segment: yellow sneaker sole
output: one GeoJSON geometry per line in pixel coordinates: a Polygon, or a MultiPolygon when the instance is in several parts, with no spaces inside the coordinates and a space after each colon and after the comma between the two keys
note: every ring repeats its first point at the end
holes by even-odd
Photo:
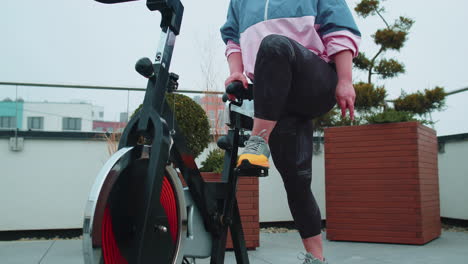
{"type": "Polygon", "coordinates": [[[268,158],[264,155],[244,154],[240,155],[240,156],[238,160],[237,167],[240,168],[250,168],[261,167],[267,169],[269,168],[269,163],[268,158]]]}

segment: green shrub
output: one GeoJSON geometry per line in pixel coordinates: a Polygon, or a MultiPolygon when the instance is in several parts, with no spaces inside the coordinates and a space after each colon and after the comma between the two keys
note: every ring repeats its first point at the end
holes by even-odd
{"type": "Polygon", "coordinates": [[[385,89],[382,87],[376,87],[372,84],[361,82],[354,84],[355,92],[356,90],[356,95],[355,108],[359,111],[369,111],[373,109],[385,105],[385,98],[387,94],[385,89]]]}
{"type": "Polygon", "coordinates": [[[206,160],[201,163],[202,167],[200,169],[201,172],[210,172],[221,173],[223,169],[224,161],[224,151],[220,149],[215,149],[210,151],[206,159],[206,160]]]}
{"type": "MultiPolygon", "coordinates": [[[[174,112],[179,128],[186,138],[188,146],[195,158],[207,147],[210,140],[209,128],[210,128],[207,116],[202,107],[192,99],[190,97],[180,94],[170,93],[172,94],[166,94],[166,99],[170,108],[174,112]]],[[[132,116],[136,114],[141,109],[142,105],[140,105],[135,111],[132,116]]]]}
{"type": "Polygon", "coordinates": [[[324,128],[328,127],[343,126],[348,126],[364,124],[363,123],[364,120],[360,117],[356,115],[355,120],[351,120],[348,116],[344,118],[341,117],[341,111],[338,107],[334,107],[331,111],[325,114],[314,119],[313,120],[313,125],[314,131],[323,132],[324,128]]]}
{"type": "Polygon", "coordinates": [[[414,114],[410,112],[402,111],[397,111],[393,109],[389,109],[380,113],[376,113],[366,117],[367,122],[370,124],[377,124],[388,123],[403,122],[418,121],[418,120],[414,118],[414,114]]]}
{"type": "Polygon", "coordinates": [[[407,95],[404,94],[395,100],[394,104],[395,110],[402,111],[406,111],[421,115],[431,112],[435,110],[440,110],[444,106],[446,94],[443,88],[437,87],[431,90],[426,89],[424,94],[419,91],[415,93],[407,95]]]}

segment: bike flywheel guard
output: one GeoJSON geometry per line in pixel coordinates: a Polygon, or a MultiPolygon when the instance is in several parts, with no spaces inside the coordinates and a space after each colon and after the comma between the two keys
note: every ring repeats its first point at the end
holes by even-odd
{"type": "Polygon", "coordinates": [[[160,206],[155,207],[160,220],[157,224],[142,220],[141,213],[143,209],[143,189],[145,188],[143,178],[147,176],[149,161],[149,146],[124,147],[114,154],[106,163],[99,173],[93,186],[87,202],[83,228],[83,247],[85,264],[145,264],[150,262],[140,256],[141,247],[152,252],[152,263],[163,264],[181,264],[183,257],[183,246],[187,232],[187,214],[182,185],[173,167],[167,166],[163,176],[160,197],[160,206]],[[153,224],[154,231],[150,236],[154,243],[142,245],[138,230],[144,230],[143,224],[153,224]]]}

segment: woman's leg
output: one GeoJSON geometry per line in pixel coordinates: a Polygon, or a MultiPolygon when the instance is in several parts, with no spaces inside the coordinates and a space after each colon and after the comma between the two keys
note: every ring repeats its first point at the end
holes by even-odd
{"type": "Polygon", "coordinates": [[[263,137],[267,143],[270,134],[276,123],[283,114],[288,112],[302,116],[314,117],[319,116],[327,112],[335,105],[334,92],[336,84],[336,73],[331,66],[298,43],[286,37],[278,35],[269,35],[262,41],[257,56],[255,68],[254,106],[255,110],[255,117],[252,135],[258,135],[262,133],[263,137]]]}
{"type": "Polygon", "coordinates": [[[323,259],[321,235],[321,216],[319,208],[315,199],[311,191],[312,173],[313,129],[311,120],[303,119],[295,117],[285,117],[280,120],[271,135],[269,143],[274,163],[280,174],[283,180],[287,195],[289,207],[295,223],[298,229],[306,251],[312,253],[317,259],[323,259]]]}
{"type": "Polygon", "coordinates": [[[295,223],[299,230],[305,250],[323,261],[323,249],[321,237],[321,217],[319,208],[311,191],[312,169],[313,130],[310,119],[324,114],[330,110],[335,104],[336,73],[332,67],[317,56],[296,42],[281,36],[273,35],[264,39],[259,51],[255,70],[255,86],[254,90],[255,106],[254,132],[266,131],[265,121],[279,121],[273,125],[271,136],[267,138],[272,154],[273,160],[282,177],[288,197],[288,203],[295,223]]]}
{"type": "Polygon", "coordinates": [[[303,238],[302,241],[304,247],[306,251],[310,253],[316,258],[322,261],[324,260],[323,254],[323,250],[322,235],[320,234],[315,236],[307,238],[303,238]]]}
{"type": "Polygon", "coordinates": [[[278,121],[274,121],[257,118],[254,118],[254,124],[251,135],[258,136],[262,136],[266,143],[270,142],[269,141],[269,137],[277,122],[278,121]]]}

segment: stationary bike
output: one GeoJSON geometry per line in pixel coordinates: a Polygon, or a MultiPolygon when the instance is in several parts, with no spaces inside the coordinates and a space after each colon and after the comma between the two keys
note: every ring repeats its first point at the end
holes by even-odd
{"type": "MultiPolygon", "coordinates": [[[[224,262],[227,232],[230,228],[237,263],[248,264],[249,260],[245,244],[238,204],[235,196],[238,177],[245,176],[266,176],[269,172],[264,169],[236,170],[238,147],[243,145],[248,136],[244,132],[252,129],[253,119],[242,110],[243,100],[253,100],[252,89],[244,89],[240,83],[234,83],[228,86],[226,92],[235,96],[237,100],[226,102],[228,98],[227,93],[223,96],[227,109],[229,131],[227,135],[219,139],[217,143],[219,147],[225,150],[224,165],[221,182],[205,182],[202,178],[184,137],[178,126],[174,116],[165,99],[166,93],[177,92],[178,75],[168,72],[176,37],[179,33],[184,9],[180,0],[147,0],[147,7],[152,11],[158,10],[162,13],[161,30],[161,43],[154,62],[147,58],[141,59],[136,63],[136,71],[148,79],[147,89],[141,111],[130,120],[121,137],[118,150],[106,163],[97,176],[87,201],[83,227],[83,251],[85,264],[170,264],[195,263],[195,259],[211,257],[210,264],[220,264],[224,262]],[[180,177],[186,182],[187,187],[183,188],[180,177]]],[[[129,0],[96,0],[103,3],[121,3],[129,0]]]]}

